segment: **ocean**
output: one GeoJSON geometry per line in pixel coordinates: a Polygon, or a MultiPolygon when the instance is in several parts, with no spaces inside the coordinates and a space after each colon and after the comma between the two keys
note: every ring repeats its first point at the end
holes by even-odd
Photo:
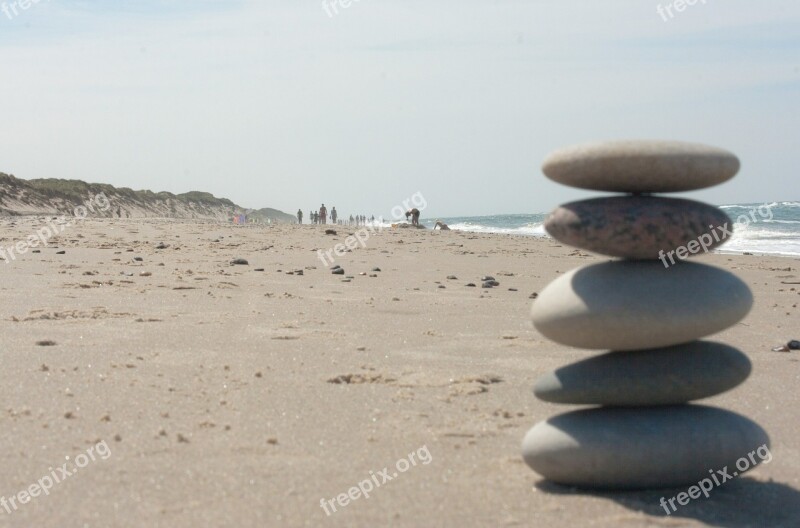
{"type": "MultiPolygon", "coordinates": [[[[800,202],[771,202],[773,203],[737,204],[720,206],[734,222],[734,236],[717,251],[721,253],[741,253],[748,252],[764,254],[791,256],[800,256],[800,202]]],[[[540,237],[548,237],[542,225],[548,214],[521,214],[463,217],[439,218],[454,230],[482,233],[496,233],[540,237]]],[[[426,227],[432,228],[438,218],[430,218],[421,220],[426,227]]]]}

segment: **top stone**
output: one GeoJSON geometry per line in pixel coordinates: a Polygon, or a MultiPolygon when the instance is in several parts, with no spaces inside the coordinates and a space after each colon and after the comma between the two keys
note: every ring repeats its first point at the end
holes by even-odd
{"type": "Polygon", "coordinates": [[[561,149],[549,155],[541,168],[548,178],[565,185],[590,190],[636,193],[673,192],[689,191],[714,186],[730,179],[739,171],[740,163],[736,156],[725,150],[705,145],[671,141],[617,141],[592,143],[561,149]]]}

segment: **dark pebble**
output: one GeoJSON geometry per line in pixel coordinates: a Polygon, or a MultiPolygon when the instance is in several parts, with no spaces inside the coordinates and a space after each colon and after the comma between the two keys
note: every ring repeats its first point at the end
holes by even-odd
{"type": "Polygon", "coordinates": [[[134,256],[133,261],[140,262],[144,261],[142,257],[135,257],[134,256]]]}
{"type": "Polygon", "coordinates": [[[253,271],[259,272],[263,272],[266,270],[263,268],[257,268],[253,271]]]}
{"type": "Polygon", "coordinates": [[[331,271],[332,274],[340,275],[344,275],[345,272],[344,269],[340,268],[336,268],[331,271]]]}
{"type": "Polygon", "coordinates": [[[493,288],[494,286],[493,282],[491,281],[484,281],[482,285],[483,288],[493,288]]]}
{"type": "Polygon", "coordinates": [[[457,280],[457,277],[453,275],[450,275],[446,277],[448,278],[446,279],[451,280],[457,280]]]}
{"type": "Polygon", "coordinates": [[[465,286],[468,287],[476,287],[476,284],[472,283],[469,283],[465,286]]]}
{"type": "Polygon", "coordinates": [[[381,269],[378,267],[376,267],[371,270],[373,272],[381,272],[381,269]]]}
{"type": "Polygon", "coordinates": [[[62,250],[63,251],[59,251],[55,253],[58,255],[62,255],[66,253],[66,252],[62,250]]]}
{"type": "Polygon", "coordinates": [[[236,258],[238,259],[234,259],[231,261],[231,265],[249,265],[248,261],[244,259],[240,258],[236,258]]]}

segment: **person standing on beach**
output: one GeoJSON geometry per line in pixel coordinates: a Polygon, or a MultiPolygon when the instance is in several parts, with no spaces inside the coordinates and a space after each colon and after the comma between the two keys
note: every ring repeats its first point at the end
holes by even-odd
{"type": "Polygon", "coordinates": [[[337,222],[338,213],[337,212],[335,206],[332,208],[331,215],[331,220],[333,224],[336,224],[337,222]]]}
{"type": "Polygon", "coordinates": [[[298,224],[302,224],[303,214],[302,210],[298,209],[297,215],[298,223],[298,224]]]}
{"type": "Polygon", "coordinates": [[[327,210],[324,204],[325,203],[323,203],[320,208],[319,213],[319,217],[320,223],[324,225],[325,224],[327,223],[327,210]]]}

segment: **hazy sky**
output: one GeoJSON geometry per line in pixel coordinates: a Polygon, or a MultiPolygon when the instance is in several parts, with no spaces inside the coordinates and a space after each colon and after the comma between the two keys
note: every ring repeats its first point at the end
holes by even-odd
{"type": "Polygon", "coordinates": [[[324,10],[322,0],[41,0],[8,16],[0,10],[0,170],[24,178],[70,178],[159,191],[205,190],[248,207],[274,207],[290,212],[326,204],[344,213],[388,214],[392,207],[420,191],[429,203],[423,217],[544,212],[563,202],[591,195],[548,182],[540,172],[541,160],[553,149],[595,139],[660,138],[703,142],[733,150],[742,159],[743,171],[729,184],[689,196],[716,203],[800,200],[800,1],[701,0],[664,21],[654,0],[491,0],[354,0],[349,7],[324,10]]]}

